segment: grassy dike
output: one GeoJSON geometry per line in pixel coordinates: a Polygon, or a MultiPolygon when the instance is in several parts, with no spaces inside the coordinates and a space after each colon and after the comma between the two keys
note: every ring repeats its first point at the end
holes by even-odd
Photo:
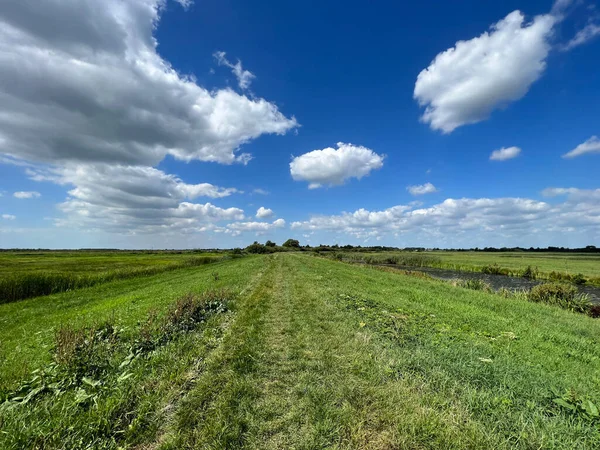
{"type": "Polygon", "coordinates": [[[152,308],[164,308],[187,292],[222,286],[238,293],[231,311],[213,317],[194,332],[186,334],[133,363],[132,376],[118,389],[99,394],[97,403],[76,404],[66,396],[61,404],[42,399],[0,413],[0,448],[36,448],[31,445],[42,441],[49,448],[69,448],[65,442],[81,442],[77,448],[244,448],[267,449],[294,448],[419,449],[462,448],[600,448],[599,421],[594,406],[600,403],[600,321],[553,307],[455,287],[435,280],[420,279],[298,254],[277,254],[268,256],[247,258],[135,280],[123,281],[54,296],[52,303],[38,298],[0,306],[0,320],[12,319],[12,327],[0,327],[3,362],[0,375],[5,386],[14,386],[24,374],[13,368],[26,363],[29,370],[49,362],[54,328],[66,320],[81,325],[112,316],[118,324],[132,329],[152,308]],[[110,425],[113,417],[119,418],[118,434],[110,425]],[[77,418],[68,429],[64,416],[77,418]],[[38,441],[53,434],[63,439],[38,441]]]}

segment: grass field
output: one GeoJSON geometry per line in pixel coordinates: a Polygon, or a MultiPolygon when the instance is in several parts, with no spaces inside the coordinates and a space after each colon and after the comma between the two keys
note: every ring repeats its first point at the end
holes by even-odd
{"type": "Polygon", "coordinates": [[[166,251],[152,252],[122,251],[105,252],[99,251],[10,251],[0,253],[0,303],[7,303],[42,295],[54,294],[117,280],[152,275],[163,272],[212,263],[229,256],[227,253],[175,252],[166,251]]]}
{"type": "Polygon", "coordinates": [[[503,274],[513,276],[521,276],[528,267],[534,269],[536,278],[569,281],[578,274],[583,275],[589,284],[600,285],[600,254],[572,253],[544,253],[522,252],[458,252],[448,251],[414,252],[395,252],[391,251],[366,253],[356,252],[337,252],[339,256],[347,260],[368,260],[372,262],[385,262],[391,259],[397,259],[399,264],[434,267],[465,271],[481,271],[493,266],[503,274]]]}
{"type": "Polygon", "coordinates": [[[517,270],[522,270],[529,266],[537,267],[541,272],[548,273],[553,271],[574,274],[580,273],[590,277],[600,277],[600,254],[572,253],[559,253],[487,252],[425,252],[425,254],[440,258],[443,263],[473,266],[483,266],[496,264],[502,267],[517,270]]]}
{"type": "Polygon", "coordinates": [[[123,251],[5,251],[0,253],[0,276],[27,273],[55,273],[96,274],[100,272],[127,269],[163,266],[179,262],[191,257],[206,256],[219,256],[215,253],[209,253],[185,251],[181,252],[157,251],[158,252],[123,251]]]}
{"type": "Polygon", "coordinates": [[[9,400],[0,407],[0,448],[125,448],[148,449],[223,448],[279,449],[283,448],[424,449],[600,448],[600,422],[596,405],[600,404],[600,321],[554,307],[452,286],[448,284],[299,254],[288,253],[244,258],[110,283],[75,291],[0,305],[0,395],[9,400]],[[209,299],[227,297],[226,307],[204,311],[202,320],[173,328],[181,319],[182,306],[173,306],[184,294],[206,292],[209,299]],[[79,342],[86,365],[68,365],[55,354],[67,337],[83,327],[90,327],[79,342]],[[171,332],[155,334],[155,322],[171,332]]]}

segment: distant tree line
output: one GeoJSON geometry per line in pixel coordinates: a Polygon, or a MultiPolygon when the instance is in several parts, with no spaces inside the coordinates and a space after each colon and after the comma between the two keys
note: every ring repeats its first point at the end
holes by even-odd
{"type": "Polygon", "coordinates": [[[143,254],[168,253],[176,254],[197,253],[219,253],[232,250],[234,254],[249,253],[256,253],[260,254],[287,251],[303,251],[324,252],[337,251],[360,252],[378,252],[395,251],[418,252],[430,251],[451,252],[526,252],[541,253],[545,252],[560,253],[600,253],[600,248],[593,245],[579,248],[573,248],[549,246],[544,248],[536,247],[506,247],[462,248],[450,249],[418,247],[406,247],[374,246],[332,245],[322,244],[313,247],[309,245],[302,246],[297,239],[289,239],[280,245],[269,240],[262,244],[257,241],[245,248],[225,249],[212,248],[208,249],[193,249],[187,250],[167,249],[143,250],[101,249],[54,250],[48,249],[0,249],[0,252],[94,252],[100,253],[119,252],[134,254],[136,253],[143,254]]]}

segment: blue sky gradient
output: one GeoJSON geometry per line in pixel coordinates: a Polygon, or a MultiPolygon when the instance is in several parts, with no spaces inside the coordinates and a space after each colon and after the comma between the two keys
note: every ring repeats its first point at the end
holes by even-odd
{"type": "MultiPolygon", "coordinates": [[[[84,1],[90,8],[72,5],[73,15],[94,23],[90,9],[101,4],[110,14],[119,11],[139,29],[139,36],[113,45],[112,15],[97,27],[109,37],[72,33],[60,37],[44,35],[39,21],[11,0],[0,7],[0,26],[19,31],[24,47],[16,46],[11,33],[0,33],[0,50],[9,48],[7,76],[0,75],[0,247],[62,248],[93,247],[152,248],[235,247],[269,239],[281,242],[291,236],[311,245],[322,243],[447,247],[600,245],[600,144],[592,137],[600,135],[600,57],[600,7],[595,1],[417,2],[291,2],[223,0],[184,1],[128,0],[124,3],[141,4],[155,15],[153,32],[150,17],[134,8],[120,11],[117,1],[84,1]],[[426,110],[414,95],[418,75],[433,64],[435,57],[463,41],[469,46],[497,23],[517,10],[526,17],[519,30],[529,28],[541,16],[552,22],[548,31],[520,41],[490,46],[487,54],[499,58],[495,70],[483,80],[492,87],[480,95],[494,95],[510,84],[525,90],[521,98],[497,101],[490,115],[445,132],[420,119],[426,110]],[[171,126],[187,100],[175,96],[147,105],[132,94],[144,106],[125,116],[128,82],[136,79],[136,88],[151,98],[187,81],[216,97],[218,92],[233,92],[208,139],[191,112],[178,135],[171,126]],[[79,90],[77,67],[55,79],[43,72],[54,63],[23,64],[37,49],[43,50],[59,64],[64,55],[128,77],[114,95],[109,88],[79,90]],[[512,66],[509,59],[536,39],[546,54],[537,61],[541,67],[531,83],[518,81],[528,62],[512,66]],[[136,45],[153,50],[150,32],[157,44],[150,67],[161,70],[158,60],[170,65],[180,78],[148,84],[150,65],[135,69],[134,58],[145,58],[136,45]],[[141,117],[145,107],[163,123],[169,142],[181,147],[178,153],[168,148],[156,158],[153,129],[141,117]],[[332,181],[310,189],[315,172],[326,166],[325,152],[313,153],[317,165],[309,169],[306,153],[329,148],[339,163],[337,175],[318,174],[332,181]],[[243,115],[243,107],[262,101],[281,117],[243,115]],[[135,139],[113,142],[105,127],[114,118],[124,136],[136,135],[135,139]],[[501,161],[489,160],[492,151],[518,146],[519,156],[501,161]],[[228,126],[239,125],[256,131],[252,137],[229,140],[228,126]],[[232,68],[238,63],[255,76],[244,90],[232,68]],[[200,183],[238,190],[225,196],[200,193],[200,183]],[[92,133],[121,153],[115,158],[108,146],[89,144],[92,133]],[[430,184],[432,192],[413,196],[408,187],[430,184]],[[37,142],[69,142],[68,151],[53,143],[43,153],[37,142]],[[248,164],[225,160],[244,153],[253,155],[248,164]],[[73,137],[72,120],[89,134],[73,137]],[[563,156],[586,142],[580,155],[568,158],[563,156]],[[270,208],[274,214],[256,217],[258,207],[270,208]],[[193,153],[209,139],[209,153],[193,153]],[[369,169],[375,157],[383,158],[382,167],[369,169]],[[349,144],[347,156],[341,154],[337,143],[349,144]],[[149,180],[132,178],[131,166],[149,180]],[[298,174],[289,169],[293,158],[298,158],[298,174]],[[141,148],[145,156],[133,161],[131,155],[141,148]],[[94,104],[101,113],[87,113],[87,104],[94,104]],[[226,64],[214,57],[217,51],[225,52],[226,64]],[[44,83],[29,73],[36,70],[46,79],[44,83]],[[116,49],[122,44],[130,50],[122,55],[116,49]],[[213,205],[215,210],[186,205],[213,205]],[[23,78],[10,78],[11,68],[23,78]],[[46,119],[52,126],[37,126],[46,119]]],[[[476,72],[483,61],[456,57],[449,68],[439,69],[444,84],[460,83],[476,72]],[[464,63],[465,69],[459,75],[453,70],[464,63]]],[[[468,114],[475,88],[462,91],[460,114],[468,114]]],[[[60,10],[40,11],[45,22],[61,24],[60,10]]],[[[428,85],[423,89],[442,102],[442,95],[428,85]]]]}

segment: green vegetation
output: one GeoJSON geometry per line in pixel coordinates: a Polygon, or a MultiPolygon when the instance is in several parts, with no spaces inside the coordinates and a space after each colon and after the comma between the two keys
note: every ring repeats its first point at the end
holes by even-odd
{"type": "Polygon", "coordinates": [[[341,252],[337,251],[330,255],[332,259],[371,264],[386,264],[416,267],[431,267],[463,271],[469,271],[546,280],[569,282],[576,284],[590,284],[600,286],[600,254],[594,253],[581,254],[565,253],[496,252],[437,251],[433,252],[341,252]]]}
{"type": "Polygon", "coordinates": [[[529,449],[534,448],[591,449],[600,447],[600,337],[600,321],[544,303],[544,298],[568,298],[569,292],[547,287],[538,292],[540,303],[486,292],[485,286],[463,288],[422,276],[407,276],[396,270],[352,265],[296,253],[279,253],[219,261],[213,264],[102,284],[94,287],[0,305],[0,415],[0,448],[137,448],[170,449],[193,448],[242,448],[271,449],[292,448],[529,449]]]}
{"type": "MultiPolygon", "coordinates": [[[[519,290],[515,291],[504,288],[500,289],[498,294],[505,298],[516,298],[537,303],[544,303],[557,306],[570,311],[589,315],[593,317],[598,317],[600,312],[598,305],[592,304],[586,294],[580,294],[576,288],[570,285],[551,283],[544,283],[533,287],[529,290],[519,290]]],[[[452,282],[453,286],[490,293],[495,292],[490,285],[484,281],[480,280],[463,280],[459,279],[452,282]]]]}
{"type": "MultiPolygon", "coordinates": [[[[167,271],[212,263],[217,261],[219,257],[213,256],[198,256],[179,259],[169,264],[143,265],[139,267],[134,266],[97,273],[90,273],[82,270],[78,273],[60,272],[48,272],[34,271],[30,273],[17,270],[15,274],[3,275],[0,279],[0,303],[6,303],[33,297],[53,294],[95,285],[117,280],[144,276],[148,276],[167,271]]],[[[128,262],[133,264],[133,260],[128,262]]]]}
{"type": "Polygon", "coordinates": [[[161,267],[195,257],[221,256],[227,252],[185,250],[181,251],[144,251],[138,250],[126,251],[104,250],[9,250],[0,252],[0,276],[22,274],[40,273],[47,274],[51,273],[88,274],[97,274],[103,272],[119,270],[126,270],[136,268],[161,267]]]}

